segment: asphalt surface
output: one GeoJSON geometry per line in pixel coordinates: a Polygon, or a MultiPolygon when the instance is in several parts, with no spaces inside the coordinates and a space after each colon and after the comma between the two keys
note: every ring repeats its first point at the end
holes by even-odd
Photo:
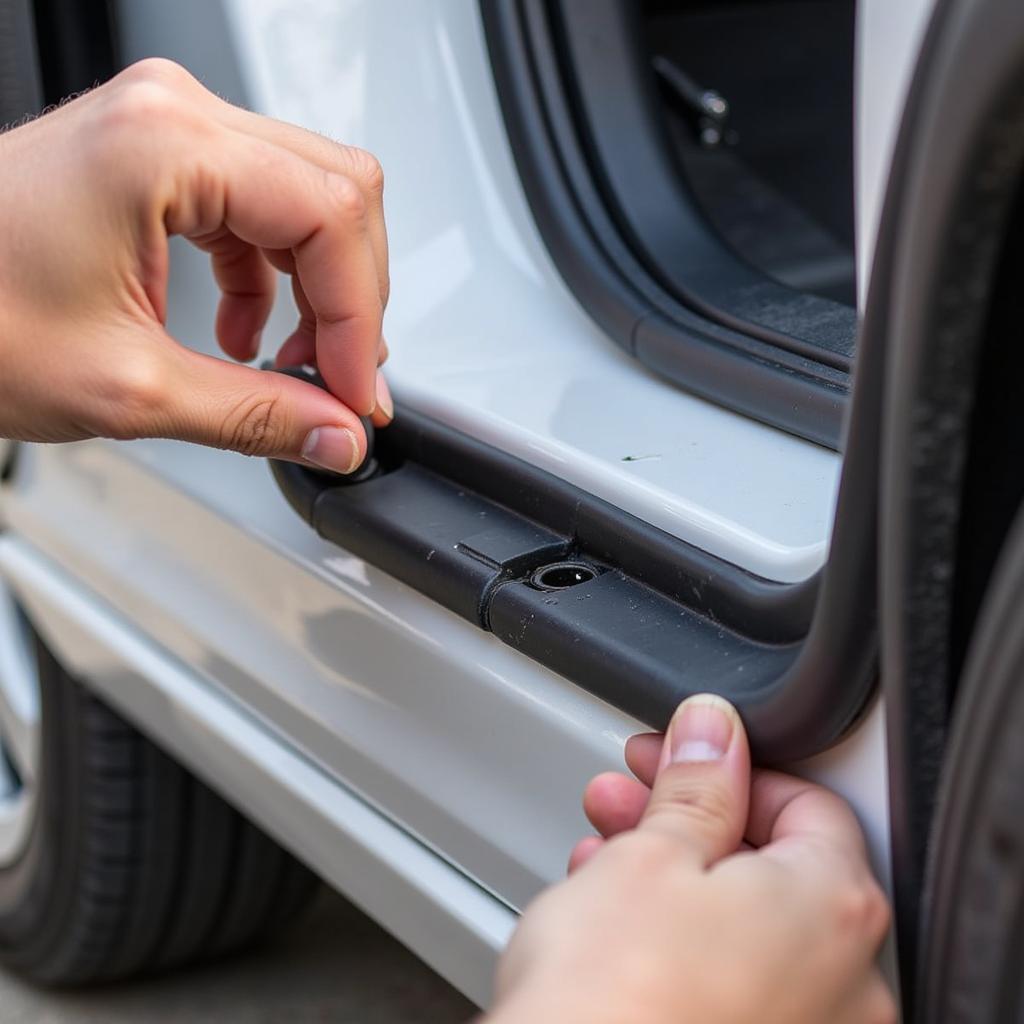
{"type": "Polygon", "coordinates": [[[333,893],[325,893],[310,913],[272,944],[215,964],[154,979],[100,989],[69,993],[40,992],[10,975],[0,973],[0,1024],[228,1024],[324,1024],[343,1021],[353,1024],[386,1024],[467,1022],[478,1011],[383,930],[333,893]]]}

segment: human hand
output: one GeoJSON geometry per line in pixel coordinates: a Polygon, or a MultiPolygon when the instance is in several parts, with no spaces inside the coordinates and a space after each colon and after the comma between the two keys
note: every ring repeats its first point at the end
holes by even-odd
{"type": "Polygon", "coordinates": [[[387,355],[380,329],[388,292],[388,267],[380,166],[370,154],[227,104],[170,61],[144,60],[79,99],[0,137],[0,437],[42,441],[163,436],[351,472],[365,456],[366,438],[358,416],[372,414],[378,426],[391,420],[391,398],[377,368],[387,355]],[[169,236],[179,233],[208,253],[222,294],[215,331],[223,351],[237,360],[253,359],[275,295],[275,268],[290,274],[301,321],[278,355],[278,365],[315,363],[331,393],[286,375],[262,372],[188,350],[165,331],[169,236]]]}
{"type": "Polygon", "coordinates": [[[585,809],[601,835],[582,840],[571,854],[571,878],[542,894],[527,910],[499,966],[493,1024],[558,1021],[730,1024],[889,1024],[897,1019],[894,1000],[874,961],[889,924],[886,900],[871,874],[861,831],[846,803],[824,789],[774,771],[751,771],[747,739],[735,710],[719,698],[701,696],[682,703],[665,738],[654,734],[635,736],[626,747],[627,762],[640,781],[613,772],[596,777],[585,792],[585,809]]]}

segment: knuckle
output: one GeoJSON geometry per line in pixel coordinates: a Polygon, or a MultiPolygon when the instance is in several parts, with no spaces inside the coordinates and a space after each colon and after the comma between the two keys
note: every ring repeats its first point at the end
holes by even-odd
{"type": "Polygon", "coordinates": [[[735,800],[727,786],[720,784],[720,779],[684,777],[666,780],[662,798],[652,804],[652,813],[659,813],[685,819],[703,831],[719,830],[723,823],[730,821],[735,800]]]}
{"type": "Polygon", "coordinates": [[[367,192],[374,196],[381,194],[384,188],[384,173],[383,168],[378,158],[368,151],[355,147],[349,147],[349,155],[352,166],[352,176],[356,178],[367,192]]]}
{"type": "Polygon", "coordinates": [[[172,60],[160,57],[147,57],[132,64],[118,76],[124,83],[155,83],[174,88],[188,87],[196,84],[196,80],[184,67],[172,60]]]}
{"type": "Polygon", "coordinates": [[[888,932],[891,922],[891,909],[887,897],[879,885],[872,879],[869,886],[870,891],[868,897],[868,924],[873,936],[880,940],[888,932]]]}
{"type": "Polygon", "coordinates": [[[281,445],[281,433],[278,416],[280,400],[277,395],[260,395],[244,397],[229,410],[222,423],[218,443],[220,447],[236,451],[246,455],[254,455],[277,451],[281,445]]]}
{"type": "MultiPolygon", "coordinates": [[[[94,106],[94,114],[83,142],[84,158],[101,174],[109,174],[120,180],[138,169],[140,161],[147,166],[166,167],[168,159],[180,158],[182,154],[205,153],[215,130],[215,124],[195,99],[158,76],[139,73],[120,82],[118,87],[105,94],[103,102],[94,106]]],[[[135,173],[133,180],[151,182],[151,178],[135,173]]]]}
{"type": "Polygon", "coordinates": [[[837,888],[835,894],[835,910],[837,925],[842,932],[868,936],[879,940],[888,928],[890,913],[887,900],[876,882],[872,878],[865,881],[851,882],[837,888]]]}
{"type": "Polygon", "coordinates": [[[344,175],[332,174],[328,176],[327,191],[331,203],[339,217],[349,224],[360,224],[364,221],[366,213],[366,204],[362,191],[353,179],[344,175]]]}
{"type": "Polygon", "coordinates": [[[156,81],[139,78],[125,83],[123,87],[112,93],[104,107],[100,128],[106,144],[111,134],[118,135],[127,132],[134,134],[141,128],[152,129],[153,125],[166,125],[175,123],[182,115],[185,105],[181,98],[164,84],[156,81]]]}

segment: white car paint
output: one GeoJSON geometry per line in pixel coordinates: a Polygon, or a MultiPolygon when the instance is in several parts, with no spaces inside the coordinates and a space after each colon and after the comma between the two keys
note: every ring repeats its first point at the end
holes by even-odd
{"type": "MultiPolygon", "coordinates": [[[[182,762],[190,764],[216,788],[229,790],[234,804],[258,818],[265,829],[318,870],[325,878],[417,950],[441,974],[460,977],[466,994],[482,1004],[489,998],[493,959],[510,937],[516,918],[511,910],[341,786],[309,760],[261,726],[243,706],[207,684],[146,639],[128,621],[111,617],[93,595],[52,570],[44,557],[14,538],[0,539],[0,570],[18,581],[19,599],[38,622],[45,622],[48,641],[64,660],[89,676],[97,689],[125,714],[143,721],[161,721],[161,742],[182,762]]],[[[7,838],[0,818],[0,842],[7,838]]]]}
{"type": "Polygon", "coordinates": [[[936,2],[929,0],[858,0],[856,32],[856,74],[857,78],[855,132],[856,211],[858,286],[859,303],[863,309],[869,284],[871,260],[894,148],[902,114],[921,43],[936,2]]]}
{"type": "MultiPolygon", "coordinates": [[[[476,2],[374,4],[348,0],[248,0],[224,4],[241,74],[237,87],[253,108],[374,151],[385,167],[393,291],[385,326],[392,355],[387,372],[397,398],[561,476],[664,529],[765,577],[790,582],[810,576],[825,560],[839,467],[838,455],[687,394],[646,371],[600,332],[569,293],[543,245],[522,192],[501,117],[476,2]]],[[[196,61],[195,26],[211,20],[210,4],[179,3],[173,19],[154,13],[155,0],[137,0],[123,7],[134,47],[126,57],[157,53],[178,57],[203,79],[221,74],[222,53],[196,61]]],[[[188,303],[174,311],[173,325],[188,343],[214,352],[207,302],[213,302],[212,285],[192,276],[188,303]]],[[[278,333],[266,331],[264,356],[272,355],[278,333]]],[[[201,255],[179,251],[178,260],[206,263],[201,255]]]]}
{"type": "MultiPolygon", "coordinates": [[[[485,1000],[491,964],[507,930],[500,906],[516,908],[561,874],[572,842],[587,829],[578,806],[583,783],[598,770],[621,766],[622,743],[639,724],[366,564],[319,539],[286,507],[263,464],[229,454],[153,440],[119,445],[101,441],[29,450],[2,509],[13,535],[0,547],[0,574],[62,628],[50,630],[72,670],[98,673],[107,696],[129,713],[474,998],[485,1000]],[[422,908],[424,870],[435,894],[429,926],[399,905],[397,890],[422,908]]],[[[189,0],[173,5],[127,0],[121,6],[127,54],[170,55],[236,99],[375,150],[386,164],[395,292],[387,321],[399,398],[565,477],[680,536],[773,579],[797,580],[813,572],[825,557],[839,464],[838,456],[683,394],[624,358],[581,312],[554,269],[528,212],[504,136],[475,1],[417,4],[363,0],[189,0]],[[623,464],[624,454],[660,457],[623,464]]],[[[873,16],[859,30],[860,150],[861,257],[869,238],[906,75],[864,85],[875,60],[911,65],[918,36],[896,36],[873,16]]],[[[883,708],[877,703],[856,732],[838,747],[796,768],[849,796],[865,824],[881,874],[889,874],[883,708]]],[[[203,258],[174,245],[169,325],[185,342],[210,350],[215,295],[203,258]]],[[[267,350],[290,329],[291,309],[281,302],[265,335],[267,350]]]]}

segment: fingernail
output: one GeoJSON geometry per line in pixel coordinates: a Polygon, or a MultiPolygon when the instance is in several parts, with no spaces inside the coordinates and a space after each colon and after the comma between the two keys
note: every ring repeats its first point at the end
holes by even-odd
{"type": "Polygon", "coordinates": [[[376,401],[379,408],[389,420],[394,418],[394,411],[393,400],[387,383],[382,373],[378,372],[376,378],[376,401]]]}
{"type": "Polygon", "coordinates": [[[681,705],[672,722],[670,729],[670,741],[671,759],[673,763],[715,761],[723,758],[732,740],[736,719],[736,712],[728,702],[717,696],[709,694],[700,694],[689,698],[681,705]]]}
{"type": "Polygon", "coordinates": [[[326,426],[313,429],[307,436],[301,450],[302,457],[316,465],[332,471],[347,474],[353,472],[361,462],[357,438],[350,429],[326,426]]]}
{"type": "Polygon", "coordinates": [[[250,344],[250,351],[249,360],[254,359],[259,353],[261,345],[262,335],[262,329],[254,334],[250,344]]]}

